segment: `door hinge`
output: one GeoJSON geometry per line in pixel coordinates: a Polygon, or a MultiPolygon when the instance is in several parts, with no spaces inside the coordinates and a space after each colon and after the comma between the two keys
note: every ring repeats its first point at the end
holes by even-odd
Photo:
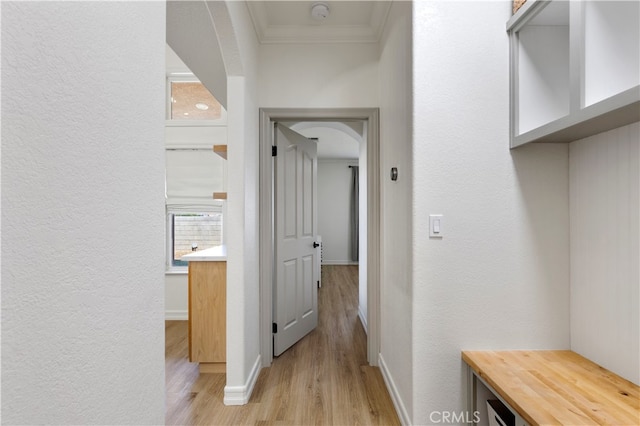
{"type": "Polygon", "coordinates": [[[272,146],[272,155],[273,157],[277,156],[277,146],[272,146]]]}
{"type": "Polygon", "coordinates": [[[278,330],[277,323],[273,322],[272,325],[272,333],[275,334],[279,331],[278,330]]]}
{"type": "Polygon", "coordinates": [[[320,288],[320,282],[318,279],[317,283],[317,287],[320,288]]]}

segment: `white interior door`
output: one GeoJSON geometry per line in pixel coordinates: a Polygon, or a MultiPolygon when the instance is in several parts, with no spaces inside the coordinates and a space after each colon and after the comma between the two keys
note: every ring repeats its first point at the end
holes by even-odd
{"type": "Polygon", "coordinates": [[[277,153],[275,160],[275,206],[275,275],[273,316],[277,331],[274,335],[274,355],[278,356],[316,327],[318,321],[317,298],[318,274],[316,263],[319,258],[319,249],[316,245],[317,227],[317,147],[316,143],[280,124],[275,125],[275,139],[277,153]]]}

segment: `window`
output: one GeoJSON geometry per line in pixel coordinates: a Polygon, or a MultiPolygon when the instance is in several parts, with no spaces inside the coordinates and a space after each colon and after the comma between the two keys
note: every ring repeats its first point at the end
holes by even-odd
{"type": "Polygon", "coordinates": [[[193,76],[169,76],[167,80],[167,124],[171,126],[180,125],[194,126],[203,125],[218,125],[226,122],[226,111],[214,96],[208,91],[206,87],[193,76]]]}
{"type": "Polygon", "coordinates": [[[165,138],[165,188],[167,220],[166,225],[167,246],[166,257],[167,272],[185,272],[188,263],[180,260],[182,256],[191,253],[193,249],[202,250],[215,246],[224,244],[223,233],[224,202],[213,198],[213,192],[224,192],[226,187],[226,161],[212,150],[212,144],[226,144],[226,113],[224,109],[211,93],[192,75],[169,75],[167,79],[167,116],[165,138]]]}
{"type": "Polygon", "coordinates": [[[224,202],[213,198],[213,192],[218,191],[225,187],[224,179],[225,173],[224,160],[209,149],[178,149],[166,149],[166,197],[167,219],[167,266],[169,271],[175,272],[184,271],[188,263],[179,260],[182,256],[191,252],[194,243],[200,251],[223,243],[223,225],[224,202]]]}
{"type": "Polygon", "coordinates": [[[169,257],[170,261],[169,269],[173,269],[182,267],[186,267],[188,263],[180,260],[181,257],[192,252],[195,249],[201,250],[222,244],[223,238],[222,213],[195,213],[179,212],[179,213],[168,213],[168,222],[170,230],[169,234],[169,242],[168,246],[170,251],[169,257]]]}

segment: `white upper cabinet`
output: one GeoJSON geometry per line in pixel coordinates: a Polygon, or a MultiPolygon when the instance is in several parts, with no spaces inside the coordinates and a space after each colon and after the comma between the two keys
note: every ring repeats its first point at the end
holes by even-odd
{"type": "Polygon", "coordinates": [[[507,23],[510,40],[510,97],[511,148],[531,142],[569,142],[640,120],[640,1],[599,1],[529,0],[507,23]]]}

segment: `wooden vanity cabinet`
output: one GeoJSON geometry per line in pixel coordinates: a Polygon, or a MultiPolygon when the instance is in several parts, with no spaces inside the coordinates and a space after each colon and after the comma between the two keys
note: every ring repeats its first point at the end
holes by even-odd
{"type": "Polygon", "coordinates": [[[188,296],[189,302],[189,361],[200,363],[200,373],[226,373],[226,261],[190,261],[189,265],[188,280],[189,292],[188,296]]]}

